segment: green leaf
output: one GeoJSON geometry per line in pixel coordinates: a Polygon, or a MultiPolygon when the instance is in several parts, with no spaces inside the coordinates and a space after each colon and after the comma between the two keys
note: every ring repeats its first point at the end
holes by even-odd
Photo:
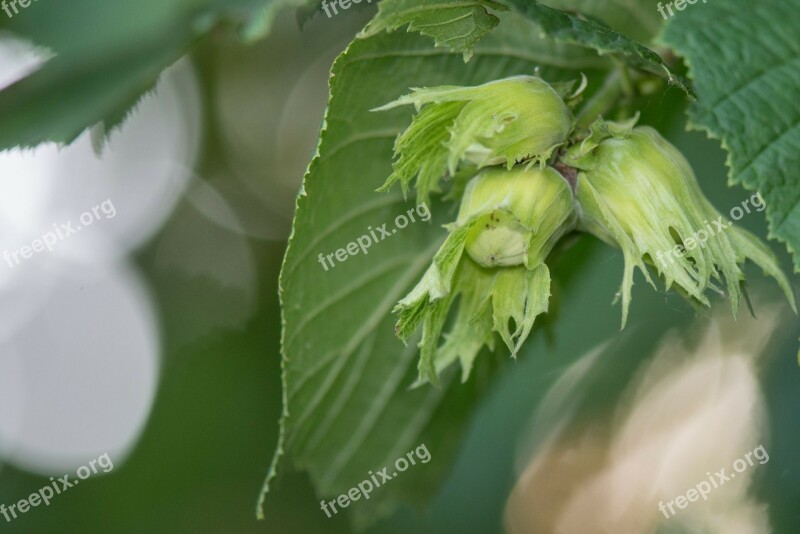
{"type": "Polygon", "coordinates": [[[498,18],[488,13],[487,8],[498,9],[503,7],[491,1],[485,0],[439,0],[429,3],[425,3],[418,0],[384,0],[379,5],[378,13],[371,23],[365,28],[364,35],[368,36],[384,31],[391,31],[408,24],[408,32],[417,32],[434,39],[436,47],[447,47],[452,50],[463,54],[465,62],[469,60],[478,41],[498,24],[498,18]]]}
{"type": "MultiPolygon", "coordinates": [[[[32,147],[44,142],[70,143],[87,128],[101,122],[103,132],[109,133],[120,124],[144,93],[152,89],[162,71],[186,53],[192,42],[222,22],[232,22],[238,25],[245,37],[256,38],[267,30],[272,14],[268,9],[273,0],[173,0],[165,2],[159,0],[99,2],[91,0],[72,0],[68,2],[37,2],[12,17],[0,16],[0,28],[50,51],[55,56],[35,72],[0,92],[0,150],[16,147],[32,147]]],[[[290,3],[295,0],[275,0],[275,3],[290,3]]]]}
{"type": "Polygon", "coordinates": [[[408,31],[416,31],[434,38],[437,46],[447,46],[464,54],[465,61],[470,59],[474,45],[497,25],[498,18],[487,12],[487,8],[501,11],[507,7],[536,23],[539,31],[557,41],[594,49],[599,55],[608,55],[630,66],[664,78],[693,97],[693,91],[687,81],[672,72],[657,53],[636,41],[614,30],[595,16],[610,16],[614,25],[638,37],[649,41],[660,28],[660,16],[642,0],[620,6],[615,3],[595,0],[561,0],[554,3],[557,9],[529,0],[441,0],[429,4],[415,0],[385,0],[379,4],[379,13],[364,31],[367,36],[386,30],[390,31],[408,24],[408,31]]]}
{"type": "Polygon", "coordinates": [[[628,65],[666,79],[672,84],[680,88],[691,96],[693,92],[688,82],[671,71],[657,53],[641,44],[613,30],[607,25],[599,20],[586,15],[557,10],[542,4],[528,0],[499,0],[522,15],[529,18],[540,26],[542,32],[557,41],[582,46],[596,50],[598,54],[610,56],[628,65]]]}
{"type": "Polygon", "coordinates": [[[601,20],[617,32],[622,34],[642,43],[650,43],[659,32],[663,24],[664,20],[657,10],[652,0],[549,0],[546,4],[552,8],[581,13],[601,20]]]}
{"type": "Polygon", "coordinates": [[[753,191],[758,190],[766,202],[770,236],[784,242],[794,257],[795,271],[800,270],[800,183],[797,178],[800,161],[800,77],[800,42],[797,38],[797,29],[800,25],[800,2],[771,0],[753,3],[742,0],[729,0],[693,6],[676,15],[666,26],[662,39],[686,59],[699,99],[689,108],[690,128],[706,130],[709,136],[719,139],[728,154],[730,184],[741,184],[753,191]]]}
{"type": "MultiPolygon", "coordinates": [[[[392,172],[393,141],[411,123],[412,111],[400,108],[378,113],[369,111],[408,92],[409,88],[450,84],[474,85],[513,75],[531,74],[540,66],[539,76],[552,81],[575,79],[576,71],[559,68],[570,65],[591,70],[598,60],[579,49],[542,40],[531,23],[517,17],[479,43],[472,61],[465,65],[459,53],[431,48],[427,38],[405,32],[381,33],[356,40],[335,62],[331,79],[331,94],[317,153],[310,166],[298,201],[294,225],[281,277],[285,403],[283,437],[265,485],[266,492],[284,453],[295,466],[308,471],[320,497],[334,498],[420,443],[426,443],[434,459],[429,464],[413,468],[374,492],[369,500],[353,503],[347,511],[358,521],[367,522],[404,501],[421,503],[437,490],[437,482],[449,468],[447,447],[456,446],[481,384],[476,368],[469,383],[452,387],[455,368],[442,375],[442,386],[409,389],[417,377],[418,348],[415,338],[406,347],[395,337],[393,307],[419,281],[448,232],[441,225],[454,220],[456,214],[436,199],[429,205],[433,216],[429,223],[419,220],[393,233],[396,218],[414,208],[397,189],[388,193],[374,192],[392,172]],[[326,269],[319,261],[363,237],[385,223],[389,236],[339,263],[326,269]]],[[[478,369],[489,360],[474,362],[478,369]]]]}

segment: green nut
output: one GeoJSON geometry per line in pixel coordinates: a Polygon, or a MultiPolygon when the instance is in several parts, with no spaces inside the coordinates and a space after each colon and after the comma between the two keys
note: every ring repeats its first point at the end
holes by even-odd
{"type": "Polygon", "coordinates": [[[466,242],[466,251],[474,261],[485,267],[524,265],[530,269],[542,262],[558,239],[573,226],[575,217],[573,196],[568,184],[557,171],[548,167],[542,169],[517,167],[511,170],[497,169],[486,169],[470,181],[463,195],[456,226],[471,225],[466,242]]]}
{"type": "Polygon", "coordinates": [[[476,89],[477,96],[467,103],[453,125],[448,163],[448,170],[453,173],[459,160],[464,159],[480,167],[491,165],[505,165],[509,170],[515,163],[530,160],[543,166],[553,150],[565,141],[572,126],[571,113],[557,92],[548,84],[539,78],[520,76],[486,84],[476,89]]]}
{"type": "Polygon", "coordinates": [[[456,222],[447,226],[450,233],[420,282],[397,306],[398,320],[396,328],[398,336],[405,340],[422,324],[420,380],[435,382],[439,371],[460,360],[465,378],[476,355],[484,345],[492,347],[496,331],[514,356],[530,333],[536,317],[547,310],[550,296],[550,275],[544,260],[558,239],[573,228],[576,220],[572,190],[558,172],[548,167],[543,169],[516,167],[511,170],[497,168],[484,170],[467,185],[456,222]],[[458,312],[444,343],[438,343],[450,309],[459,295],[458,312]]]}
{"type": "Polygon", "coordinates": [[[509,212],[499,211],[481,217],[470,231],[467,237],[466,250],[470,257],[479,264],[486,267],[522,265],[526,256],[530,232],[509,212]]]}
{"type": "Polygon", "coordinates": [[[410,182],[416,178],[416,188],[421,200],[426,200],[429,193],[438,190],[439,181],[447,174],[454,175],[460,164],[474,165],[478,168],[500,164],[510,169],[517,163],[525,162],[543,167],[555,149],[565,142],[573,126],[572,115],[558,91],[540,78],[529,76],[517,76],[472,87],[447,86],[415,89],[412,93],[377,109],[386,110],[403,105],[414,105],[418,112],[408,129],[396,140],[394,171],[381,189],[386,190],[398,181],[406,193],[410,182]]]}
{"type": "Polygon", "coordinates": [[[621,290],[623,327],[626,321],[634,270],[638,267],[649,283],[654,286],[645,263],[653,265],[664,279],[668,289],[674,283],[686,294],[704,305],[710,305],[705,293],[708,288],[721,292],[714,282],[724,282],[735,314],[741,295],[740,282],[745,278],[740,266],[749,258],[777,281],[794,305],[794,300],[788,281],[770,251],[752,234],[727,223],[702,193],[690,165],[680,152],[650,127],[633,127],[633,121],[626,124],[598,121],[583,142],[570,148],[562,160],[578,169],[576,194],[580,211],[579,227],[622,249],[626,261],[621,290]],[[673,253],[676,247],[684,248],[680,254],[673,253]],[[693,238],[704,235],[702,243],[693,238]]]}

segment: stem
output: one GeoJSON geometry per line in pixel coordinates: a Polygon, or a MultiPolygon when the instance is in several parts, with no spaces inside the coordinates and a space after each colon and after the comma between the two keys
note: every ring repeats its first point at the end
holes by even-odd
{"type": "Polygon", "coordinates": [[[579,131],[587,128],[600,116],[605,114],[616,104],[623,93],[622,82],[624,82],[622,73],[620,69],[614,69],[606,78],[602,86],[581,109],[576,118],[576,129],[579,131]]]}

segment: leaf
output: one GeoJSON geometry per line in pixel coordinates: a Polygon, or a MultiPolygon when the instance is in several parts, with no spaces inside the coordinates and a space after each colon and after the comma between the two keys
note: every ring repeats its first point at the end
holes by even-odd
{"type": "Polygon", "coordinates": [[[581,13],[601,20],[617,32],[627,36],[641,43],[650,43],[659,32],[664,21],[651,0],[551,0],[546,3],[552,8],[581,13]]]}
{"type": "Polygon", "coordinates": [[[379,5],[378,13],[371,23],[364,30],[366,37],[383,31],[391,31],[408,24],[408,32],[417,32],[434,39],[436,47],[447,47],[454,51],[462,53],[466,63],[472,56],[474,47],[481,38],[499,24],[498,18],[488,13],[487,8],[498,9],[503,7],[491,1],[483,0],[440,0],[430,3],[425,3],[418,0],[383,0],[379,5]]]}
{"type": "Polygon", "coordinates": [[[693,6],[678,14],[666,25],[662,40],[686,59],[699,99],[689,108],[690,128],[705,130],[709,136],[719,139],[728,154],[730,184],[741,184],[753,191],[758,190],[766,201],[769,236],[785,242],[794,259],[795,271],[800,270],[800,185],[797,177],[800,161],[800,77],[800,43],[797,38],[797,29],[800,25],[800,2],[769,0],[753,3],[742,0],[730,0],[693,6]]]}
{"type": "MultiPolygon", "coordinates": [[[[49,50],[55,56],[35,72],[0,92],[0,150],[16,147],[33,147],[44,142],[70,143],[88,127],[102,122],[102,131],[109,133],[120,124],[143,94],[153,88],[161,72],[184,54],[195,39],[205,34],[223,20],[239,22],[246,37],[263,35],[271,18],[273,0],[174,0],[166,2],[156,0],[100,2],[89,0],[72,0],[68,2],[40,2],[22,10],[11,19],[0,15],[0,30],[8,30],[17,36],[49,50]]],[[[280,4],[295,0],[274,0],[280,4]]]]}
{"type": "Polygon", "coordinates": [[[557,41],[595,49],[599,55],[608,55],[629,65],[666,79],[672,84],[680,88],[692,97],[692,89],[687,81],[671,72],[659,55],[652,50],[613,30],[600,20],[584,15],[557,10],[537,2],[526,0],[498,0],[528,18],[540,26],[542,32],[557,41]]]}
{"type": "Polygon", "coordinates": [[[613,3],[611,12],[607,11],[609,2],[593,0],[561,0],[555,4],[570,11],[556,9],[531,0],[443,0],[428,4],[415,0],[384,0],[380,5],[378,14],[365,30],[365,35],[371,35],[386,30],[391,31],[408,23],[408,31],[416,31],[435,38],[436,46],[447,46],[464,54],[464,60],[468,61],[475,44],[497,25],[497,18],[487,12],[487,8],[501,10],[507,7],[536,23],[542,33],[560,42],[591,48],[601,55],[609,55],[631,66],[664,78],[693,97],[693,92],[687,81],[673,73],[656,52],[616,31],[589,13],[600,13],[612,16],[614,23],[649,40],[659,28],[657,16],[646,11],[643,0],[636,0],[633,5],[617,6],[613,3]],[[591,11],[584,14],[574,10],[583,8],[591,11]],[[632,16],[636,22],[629,21],[632,16]]]}
{"type": "Polygon", "coordinates": [[[455,373],[443,373],[441,389],[427,386],[411,390],[419,357],[415,338],[406,347],[395,337],[393,307],[419,281],[448,232],[440,226],[456,217],[436,200],[430,206],[433,216],[430,222],[417,221],[400,230],[394,227],[396,218],[414,208],[397,189],[389,193],[374,192],[390,175],[394,140],[411,122],[412,112],[401,108],[379,113],[368,111],[407,93],[409,88],[450,84],[474,85],[513,75],[530,74],[540,67],[539,76],[554,81],[575,79],[575,71],[560,68],[570,65],[593,72],[598,60],[573,47],[553,44],[540,38],[532,24],[518,17],[479,43],[472,61],[464,65],[461,54],[430,47],[430,39],[407,33],[381,33],[358,39],[336,60],[331,77],[331,95],[317,152],[306,175],[281,276],[285,409],[282,421],[283,436],[264,487],[266,492],[284,453],[295,466],[308,471],[319,495],[330,499],[342,493],[422,442],[430,448],[433,460],[425,466],[415,467],[348,509],[356,521],[368,522],[405,500],[421,504],[437,490],[437,482],[449,468],[450,447],[455,447],[481,388],[479,368],[489,360],[478,358],[472,379],[467,384],[448,387],[455,373]],[[320,260],[373,231],[384,224],[390,236],[325,270],[320,260]]]}

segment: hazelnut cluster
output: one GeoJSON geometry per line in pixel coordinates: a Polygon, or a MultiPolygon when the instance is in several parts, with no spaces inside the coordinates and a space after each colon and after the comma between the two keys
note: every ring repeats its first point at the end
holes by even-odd
{"type": "Polygon", "coordinates": [[[735,314],[742,294],[742,265],[748,258],[776,280],[794,307],[790,285],[770,250],[751,233],[734,226],[672,262],[657,264],[652,258],[721,216],[701,192],[691,167],[680,152],[651,127],[635,127],[636,119],[621,123],[598,120],[585,132],[577,131],[565,92],[537,77],[517,76],[474,87],[449,86],[417,89],[378,110],[413,104],[417,112],[409,128],[396,139],[393,172],[381,189],[386,190],[398,181],[406,194],[413,182],[421,201],[440,191],[447,178],[465,180],[466,186],[452,188],[450,197],[461,202],[456,220],[445,227],[450,232],[420,282],[396,307],[398,336],[405,341],[422,325],[420,381],[436,382],[440,371],[459,360],[465,380],[481,347],[493,349],[496,332],[514,356],[529,335],[536,317],[548,309],[551,279],[546,260],[554,246],[567,232],[585,231],[623,250],[625,264],[621,289],[623,328],[627,317],[635,267],[655,287],[648,265],[653,267],[669,289],[674,283],[686,297],[708,306],[707,289],[727,294],[735,314]],[[452,306],[458,306],[448,332],[443,334],[452,306]]]}

